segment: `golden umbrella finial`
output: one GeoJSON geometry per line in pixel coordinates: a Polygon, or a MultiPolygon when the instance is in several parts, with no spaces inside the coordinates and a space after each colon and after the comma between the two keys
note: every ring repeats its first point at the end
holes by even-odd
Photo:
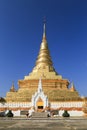
{"type": "Polygon", "coordinates": [[[43,30],[43,40],[45,38],[46,40],[46,17],[44,17],[43,22],[44,23],[43,30]]]}

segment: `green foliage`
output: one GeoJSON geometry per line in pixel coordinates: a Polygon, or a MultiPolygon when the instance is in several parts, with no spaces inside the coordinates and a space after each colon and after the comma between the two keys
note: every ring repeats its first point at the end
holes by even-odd
{"type": "Polygon", "coordinates": [[[70,117],[70,115],[67,111],[66,109],[62,115],[64,117],[70,117]]]}
{"type": "Polygon", "coordinates": [[[6,115],[8,117],[13,117],[13,114],[11,110],[10,109],[6,115]]]}

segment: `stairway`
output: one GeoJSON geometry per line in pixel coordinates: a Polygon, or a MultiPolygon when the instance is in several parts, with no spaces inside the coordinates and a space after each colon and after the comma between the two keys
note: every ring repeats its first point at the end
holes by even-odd
{"type": "Polygon", "coordinates": [[[32,119],[40,119],[38,118],[43,119],[47,118],[47,112],[33,112],[32,115],[32,119]]]}

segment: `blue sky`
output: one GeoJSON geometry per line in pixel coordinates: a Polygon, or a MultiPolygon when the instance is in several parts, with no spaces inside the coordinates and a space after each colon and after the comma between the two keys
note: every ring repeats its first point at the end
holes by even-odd
{"type": "Polygon", "coordinates": [[[25,75],[28,75],[32,70],[35,64],[36,58],[38,54],[42,38],[43,28],[43,17],[46,17],[46,31],[48,44],[51,55],[56,71],[66,79],[67,79],[71,82],[74,82],[74,84],[81,96],[87,96],[87,1],[85,0],[0,0],[0,96],[5,96],[6,94],[9,90],[12,84],[12,81],[14,81],[15,88],[18,89],[18,84],[17,84],[19,79],[23,79],[25,75]]]}

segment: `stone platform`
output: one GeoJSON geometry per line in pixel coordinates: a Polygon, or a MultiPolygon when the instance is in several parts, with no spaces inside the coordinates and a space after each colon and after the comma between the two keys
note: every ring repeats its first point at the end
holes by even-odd
{"type": "Polygon", "coordinates": [[[74,117],[66,118],[59,117],[55,118],[49,118],[43,119],[41,120],[40,118],[35,120],[36,119],[24,118],[0,118],[0,129],[3,130],[87,130],[87,118],[83,117],[76,117],[72,118],[74,117]]]}

